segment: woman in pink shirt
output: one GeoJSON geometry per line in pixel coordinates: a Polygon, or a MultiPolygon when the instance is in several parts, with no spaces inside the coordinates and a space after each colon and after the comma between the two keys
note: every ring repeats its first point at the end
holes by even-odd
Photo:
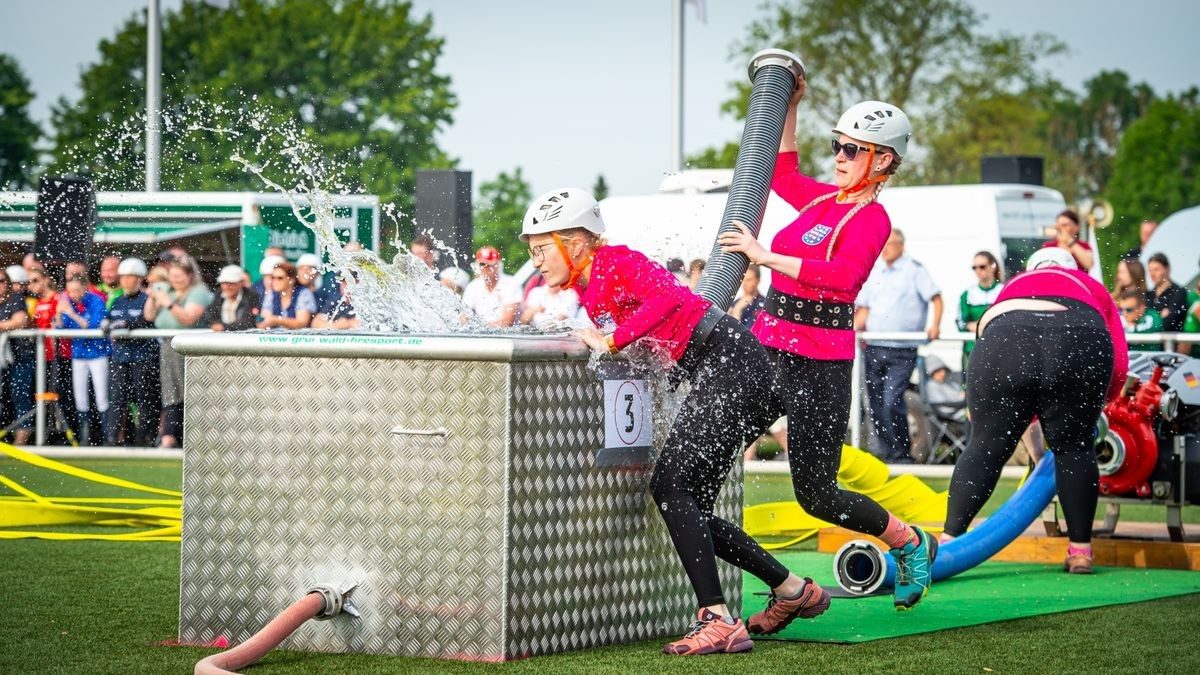
{"type": "Polygon", "coordinates": [[[891,232],[889,216],[876,200],[884,182],[898,169],[911,135],[911,125],[901,109],[879,101],[859,102],[844,113],[833,130],[834,184],[826,184],[799,173],[796,148],[796,109],[807,88],[802,77],[789,106],[771,188],[800,212],[796,220],[777,234],[768,252],[742,224],[734,222],[741,231],[724,233],[717,239],[727,252],[743,252],[751,262],[773,269],[770,292],[753,332],[767,349],[772,365],[777,396],[783,402],[789,422],[789,457],[795,495],[806,512],[841,526],[877,537],[889,545],[898,565],[893,601],[897,609],[911,609],[928,591],[937,542],[921,529],[905,524],[867,496],[838,488],[837,473],[849,416],[855,343],[853,304],[891,232]]]}
{"type": "Polygon", "coordinates": [[[699,607],[697,619],[686,636],[663,647],[665,654],[688,655],[745,651],[754,647],[743,621],[734,618],[725,601],[717,573],[716,556],[742,568],[768,583],[781,598],[790,598],[773,609],[775,631],[796,617],[813,618],[829,607],[829,594],[818,585],[789,571],[736,525],[713,515],[714,501],[736,457],[780,415],[767,373],[770,367],[763,347],[740,323],[682,285],[669,270],[628,247],[608,245],[602,238],[604,227],[597,202],[582,189],[566,188],[549,192],[535,200],[526,214],[521,239],[529,244],[532,263],[543,274],[546,284],[577,291],[580,303],[598,328],[575,333],[593,350],[603,353],[617,353],[640,339],[655,345],[673,363],[672,382],[687,377],[692,384],[658,457],[651,482],[652,493],[695,592],[699,607]]]}
{"type": "Polygon", "coordinates": [[[1028,271],[1013,278],[977,324],[978,341],[972,354],[967,386],[969,408],[973,414],[970,444],[957,461],[950,486],[947,519],[943,537],[960,536],[991,495],[1003,467],[1013,453],[1020,434],[1036,416],[1055,455],[1056,487],[1068,525],[1069,543],[1065,570],[1076,575],[1092,573],[1091,530],[1098,497],[1099,476],[1092,439],[1094,426],[1106,401],[1118,396],[1128,371],[1128,350],[1119,312],[1107,290],[1080,269],[1070,252],[1062,248],[1043,248],[1030,257],[1028,271]]]}

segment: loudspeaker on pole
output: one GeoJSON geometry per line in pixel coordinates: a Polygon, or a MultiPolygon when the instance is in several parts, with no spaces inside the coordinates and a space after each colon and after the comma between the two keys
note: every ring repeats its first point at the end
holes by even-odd
{"type": "Polygon", "coordinates": [[[94,189],[90,181],[84,178],[64,177],[44,177],[39,180],[34,246],[35,257],[44,264],[58,266],[73,261],[88,263],[96,224],[96,202],[94,189]]]}

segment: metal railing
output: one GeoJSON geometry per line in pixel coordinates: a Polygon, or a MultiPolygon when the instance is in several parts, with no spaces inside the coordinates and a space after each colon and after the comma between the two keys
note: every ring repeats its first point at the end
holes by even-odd
{"type": "Polygon", "coordinates": [[[200,332],[212,332],[210,328],[203,329],[140,329],[136,330],[118,329],[107,331],[96,329],[23,329],[8,331],[6,335],[8,339],[19,338],[35,338],[36,366],[34,388],[35,420],[35,444],[43,447],[46,443],[47,430],[46,428],[47,418],[46,402],[43,396],[47,390],[46,374],[47,364],[43,338],[59,339],[64,338],[110,338],[115,340],[134,339],[153,339],[168,338],[181,334],[200,332]]]}
{"type": "MultiPolygon", "coordinates": [[[[862,346],[865,341],[886,341],[905,342],[914,347],[926,346],[936,342],[949,343],[963,343],[977,340],[975,334],[963,332],[941,333],[937,340],[930,341],[925,332],[863,332],[858,334],[852,373],[852,387],[849,425],[850,443],[855,447],[862,447],[863,379],[863,361],[862,346]]],[[[1174,351],[1179,344],[1200,344],[1200,333],[1159,333],[1135,334],[1125,333],[1126,339],[1129,344],[1161,344],[1164,351],[1174,351]]]]}
{"type": "MultiPolygon", "coordinates": [[[[46,444],[46,402],[42,396],[47,390],[46,376],[47,368],[46,355],[42,338],[110,338],[115,340],[172,338],[177,335],[214,332],[207,328],[201,329],[141,329],[135,330],[117,329],[106,332],[98,329],[22,329],[6,332],[8,338],[35,338],[36,367],[34,388],[35,414],[35,442],[38,447],[46,444]]],[[[849,426],[851,444],[860,448],[862,442],[863,380],[862,345],[866,340],[907,342],[916,348],[932,344],[924,332],[864,332],[857,335],[858,341],[852,368],[852,380],[856,385],[852,387],[849,426]]],[[[1152,333],[1148,334],[1126,334],[1127,341],[1132,344],[1162,344],[1164,351],[1174,351],[1179,344],[1200,344],[1200,333],[1152,333]]],[[[977,339],[973,333],[956,332],[942,334],[933,342],[962,343],[977,339]]]]}

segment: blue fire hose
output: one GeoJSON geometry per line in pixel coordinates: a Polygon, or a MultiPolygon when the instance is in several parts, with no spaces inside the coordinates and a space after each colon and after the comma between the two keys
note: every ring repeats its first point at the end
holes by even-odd
{"type": "MultiPolygon", "coordinates": [[[[789,101],[795,89],[798,78],[804,74],[804,66],[798,56],[781,49],[767,49],[752,56],[748,71],[753,85],[743,132],[728,197],[718,234],[736,230],[731,221],[743,222],[757,238],[761,226],[789,101]]],[[[726,253],[715,243],[695,292],[723,310],[728,309],[748,267],[748,259],[742,253],[726,253]]]]}
{"type": "MultiPolygon", "coordinates": [[[[939,547],[932,573],[933,580],[938,581],[949,578],[974,567],[992,557],[1022,533],[1048,506],[1055,493],[1055,463],[1053,453],[1048,450],[1020,489],[1009,498],[1007,502],[980,525],[961,536],[939,547]]],[[[840,587],[851,595],[868,596],[881,588],[893,586],[896,572],[894,559],[873,543],[863,540],[854,540],[845,545],[835,554],[834,565],[835,576],[840,587]]]]}

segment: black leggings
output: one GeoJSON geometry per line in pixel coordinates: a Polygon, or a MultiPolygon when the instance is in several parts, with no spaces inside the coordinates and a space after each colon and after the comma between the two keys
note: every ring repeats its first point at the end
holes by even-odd
{"type": "Polygon", "coordinates": [[[853,362],[848,360],[817,360],[768,347],[767,352],[773,365],[774,387],[779,407],[774,410],[775,417],[785,413],[788,417],[788,457],[796,500],[806,512],[825,521],[876,537],[885,531],[889,518],[888,512],[867,496],[839,488],[837,477],[849,417],[853,362]]]}
{"type": "Polygon", "coordinates": [[[946,534],[960,536],[992,494],[1003,466],[1014,452],[1018,439],[1036,415],[1040,420],[1048,446],[1055,453],[1057,490],[1068,526],[1070,540],[1079,543],[1089,542],[1098,495],[1098,471],[1093,446],[1093,427],[1102,409],[1113,366],[1114,349],[1111,338],[1098,312],[1083,303],[1051,297],[1069,309],[1055,312],[1012,310],[993,318],[972,352],[967,391],[972,427],[967,449],[957,461],[950,486],[946,534]]]}
{"type": "Polygon", "coordinates": [[[716,556],[745,570],[774,587],[784,582],[790,572],[738,526],[713,515],[714,502],[737,456],[745,446],[760,436],[778,416],[771,388],[770,365],[761,344],[733,318],[723,316],[703,345],[690,347],[678,366],[690,374],[691,387],[661,451],[651,481],[651,490],[701,607],[725,603],[716,566],[716,556]]]}

